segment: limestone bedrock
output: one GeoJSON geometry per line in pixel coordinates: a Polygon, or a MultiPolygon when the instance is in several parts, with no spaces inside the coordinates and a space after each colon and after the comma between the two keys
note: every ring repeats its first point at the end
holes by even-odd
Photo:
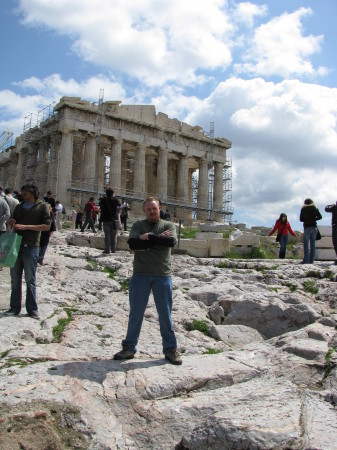
{"type": "Polygon", "coordinates": [[[123,362],[111,359],[121,347],[128,321],[128,281],[132,273],[133,256],[125,250],[106,256],[99,249],[69,245],[66,239],[70,231],[64,230],[53,234],[43,265],[37,270],[37,295],[41,320],[34,320],[26,315],[24,305],[19,317],[7,317],[2,313],[9,307],[10,287],[9,269],[4,268],[0,273],[0,449],[33,448],[38,450],[47,448],[116,449],[296,449],[304,448],[336,449],[337,436],[336,305],[336,266],[322,261],[311,265],[300,265],[298,260],[239,260],[195,258],[184,255],[173,255],[173,322],[183,360],[182,366],[172,366],[163,357],[157,314],[152,297],[147,308],[135,359],[123,362]]]}

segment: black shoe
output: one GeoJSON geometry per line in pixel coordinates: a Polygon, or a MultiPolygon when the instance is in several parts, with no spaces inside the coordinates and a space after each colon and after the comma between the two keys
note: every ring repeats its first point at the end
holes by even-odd
{"type": "Polygon", "coordinates": [[[181,365],[182,363],[182,359],[181,359],[178,351],[176,350],[178,349],[173,349],[166,353],[165,355],[165,359],[166,359],[170,362],[175,365],[181,365]]]}
{"type": "Polygon", "coordinates": [[[123,349],[119,352],[114,355],[113,359],[116,360],[125,360],[132,359],[134,358],[134,354],[127,346],[123,346],[123,349]]]}
{"type": "Polygon", "coordinates": [[[17,311],[12,308],[11,307],[8,311],[4,312],[5,315],[10,316],[16,316],[20,314],[21,313],[17,311]]]}
{"type": "Polygon", "coordinates": [[[35,310],[33,311],[29,313],[28,313],[30,317],[34,319],[39,320],[40,318],[37,310],[35,310]]]}

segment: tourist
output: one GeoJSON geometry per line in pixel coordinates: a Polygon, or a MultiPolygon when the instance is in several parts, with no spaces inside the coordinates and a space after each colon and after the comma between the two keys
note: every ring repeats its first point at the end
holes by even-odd
{"type": "Polygon", "coordinates": [[[61,203],[57,200],[55,203],[55,208],[54,208],[56,220],[56,227],[58,231],[62,229],[63,211],[63,207],[61,203]]]}
{"type": "Polygon", "coordinates": [[[277,240],[280,244],[279,257],[280,259],[284,259],[286,254],[286,250],[287,246],[289,233],[296,237],[296,235],[293,231],[287,219],[287,215],[285,213],[281,213],[279,219],[276,220],[274,227],[271,231],[268,236],[272,236],[276,230],[277,232],[277,240]]]}
{"type": "Polygon", "coordinates": [[[105,249],[103,253],[107,254],[116,252],[116,245],[117,237],[119,226],[118,227],[119,222],[118,211],[121,204],[119,200],[114,196],[114,190],[110,186],[106,188],[106,196],[103,197],[100,202],[101,220],[103,224],[104,238],[105,245],[105,249]]]}
{"type": "Polygon", "coordinates": [[[90,227],[93,231],[93,233],[96,233],[94,224],[92,216],[94,209],[95,206],[94,201],[94,197],[90,197],[89,201],[85,204],[84,211],[85,215],[85,219],[84,223],[81,228],[81,229],[82,234],[89,223],[89,229],[90,227]]]}
{"type": "Polygon", "coordinates": [[[312,199],[309,198],[304,201],[304,204],[301,209],[300,216],[300,220],[303,224],[304,229],[303,242],[304,258],[301,264],[313,264],[315,259],[315,250],[317,231],[317,220],[321,220],[322,218],[321,214],[318,209],[315,205],[312,199]],[[309,250],[309,242],[310,244],[310,253],[309,250]]]}
{"type": "Polygon", "coordinates": [[[128,211],[130,208],[129,204],[128,204],[124,198],[122,198],[122,203],[120,207],[120,216],[121,222],[124,228],[124,231],[127,231],[127,220],[129,216],[128,215],[128,211]]]}
{"type": "Polygon", "coordinates": [[[332,240],[334,248],[336,255],[335,265],[337,265],[337,201],[336,204],[328,205],[325,207],[325,211],[331,213],[332,213],[332,240]]]}
{"type": "Polygon", "coordinates": [[[170,214],[168,209],[167,208],[164,214],[164,220],[171,221],[171,214],[170,214]]]}
{"type": "Polygon", "coordinates": [[[82,225],[83,213],[81,208],[80,206],[77,210],[75,225],[75,229],[80,228],[81,230],[82,225]]]}
{"type": "Polygon", "coordinates": [[[33,184],[27,184],[20,188],[24,201],[17,205],[13,213],[13,217],[8,220],[8,228],[12,229],[22,236],[22,240],[19,254],[14,267],[10,269],[11,279],[11,287],[10,308],[5,314],[11,316],[19,315],[21,310],[22,294],[22,276],[24,270],[26,285],[26,309],[29,316],[35,319],[39,319],[36,297],[36,270],[38,261],[39,249],[40,231],[49,231],[51,224],[51,220],[49,212],[49,205],[39,199],[39,194],[37,186],[33,184]]]}
{"type": "Polygon", "coordinates": [[[53,196],[51,191],[49,190],[46,195],[43,199],[44,201],[50,204],[53,210],[54,213],[55,211],[55,203],[56,205],[55,198],[53,196]]]}
{"type": "Polygon", "coordinates": [[[171,256],[171,248],[176,244],[176,229],[173,223],[160,219],[160,205],[157,199],[150,197],[143,202],[143,211],[147,219],[135,222],[132,226],[128,242],[130,250],[134,252],[133,274],[130,280],[129,293],[130,312],[126,337],[122,342],[122,350],[114,355],[115,360],[133,359],[136,351],[144,315],[151,290],[152,291],[159,318],[164,357],[173,364],[180,365],[182,361],[177,350],[177,343],[171,319],[172,301],[171,256]]]}
{"type": "Polygon", "coordinates": [[[13,197],[13,190],[10,188],[6,188],[5,191],[5,199],[7,202],[9,206],[10,210],[10,215],[12,216],[13,213],[15,208],[19,203],[19,201],[18,199],[13,197]]]}
{"type": "Polygon", "coordinates": [[[49,211],[51,219],[51,225],[49,229],[50,230],[42,231],[41,232],[39,244],[39,250],[38,263],[43,266],[43,262],[44,258],[50,239],[50,238],[54,231],[56,231],[55,217],[51,205],[49,205],[49,211]]]}
{"type": "MultiPolygon", "coordinates": [[[[10,211],[10,207],[6,200],[4,196],[0,196],[0,236],[1,234],[1,233],[6,232],[6,224],[11,214],[10,211]]],[[[0,188],[1,190],[3,189],[1,188],[0,188]]]]}

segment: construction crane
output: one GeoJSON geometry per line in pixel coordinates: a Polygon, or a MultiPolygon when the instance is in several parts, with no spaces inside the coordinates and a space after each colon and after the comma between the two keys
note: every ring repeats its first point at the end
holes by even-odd
{"type": "Polygon", "coordinates": [[[7,131],[3,131],[0,136],[0,152],[1,152],[11,145],[12,142],[13,132],[6,130],[7,131]]]}

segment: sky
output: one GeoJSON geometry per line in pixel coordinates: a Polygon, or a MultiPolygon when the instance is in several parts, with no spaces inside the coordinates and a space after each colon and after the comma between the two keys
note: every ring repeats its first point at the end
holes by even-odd
{"type": "Polygon", "coordinates": [[[322,226],[331,224],[331,215],[324,212],[324,206],[337,201],[337,35],[336,30],[337,0],[256,0],[252,1],[210,0],[2,0],[0,16],[0,48],[1,52],[0,93],[0,132],[10,130],[18,137],[23,131],[25,119],[63,96],[74,96],[91,101],[98,101],[100,89],[104,89],[104,100],[119,100],[126,104],[154,104],[157,111],[190,124],[202,126],[207,133],[213,121],[215,137],[223,137],[231,141],[232,177],[233,221],[250,225],[272,226],[282,211],[286,213],[293,229],[302,230],[298,215],[305,199],[311,197],[323,215],[322,226]]]}

